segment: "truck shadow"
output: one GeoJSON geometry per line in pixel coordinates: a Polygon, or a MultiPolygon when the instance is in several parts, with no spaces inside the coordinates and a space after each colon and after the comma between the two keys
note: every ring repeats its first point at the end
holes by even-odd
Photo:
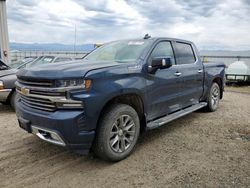
{"type": "MultiPolygon", "coordinates": [[[[196,118],[202,114],[198,113],[192,113],[168,124],[153,130],[141,134],[137,145],[133,153],[128,158],[116,163],[107,162],[98,158],[94,157],[92,153],[89,155],[80,155],[68,150],[65,148],[53,145],[43,141],[31,134],[27,135],[22,139],[18,139],[15,145],[16,150],[14,156],[19,156],[14,159],[16,163],[11,165],[7,168],[20,169],[23,177],[30,177],[30,173],[34,175],[25,182],[29,184],[51,181],[50,180],[55,178],[55,181],[60,181],[60,177],[62,176],[71,180],[70,178],[80,179],[85,178],[84,174],[91,174],[91,178],[95,178],[95,174],[105,175],[109,172],[111,174],[116,175],[115,171],[121,171],[121,169],[132,168],[136,167],[144,155],[151,155],[155,150],[151,150],[149,149],[159,144],[166,144],[166,139],[168,135],[173,137],[172,133],[176,135],[179,132],[183,132],[183,127],[186,127],[193,123],[197,123],[196,118]]],[[[18,178],[20,175],[15,175],[11,178],[18,178]]]]}
{"type": "MultiPolygon", "coordinates": [[[[55,164],[59,164],[63,157],[64,159],[64,163],[67,161],[76,161],[72,163],[76,163],[81,166],[81,171],[85,169],[85,165],[90,163],[93,164],[93,168],[100,168],[104,167],[109,166],[116,163],[107,162],[93,156],[93,153],[91,152],[87,155],[81,155],[74,152],[58,146],[53,145],[49,143],[45,142],[34,136],[27,138],[30,146],[33,152],[27,153],[31,161],[36,161],[37,156],[33,153],[39,153],[39,158],[41,160],[48,158],[48,156],[55,161],[55,164]],[[42,147],[43,152],[40,152],[42,147]],[[56,156],[62,156],[60,157],[54,157],[56,156]]],[[[171,134],[171,132],[176,132],[184,126],[188,126],[194,120],[198,113],[193,113],[165,125],[156,129],[142,133],[139,138],[138,143],[132,155],[137,155],[140,150],[147,145],[151,144],[151,143],[164,138],[167,134],[171,134]]],[[[123,161],[131,160],[128,158],[118,163],[123,163],[123,161]]],[[[50,164],[46,167],[50,168],[50,164]]]]}

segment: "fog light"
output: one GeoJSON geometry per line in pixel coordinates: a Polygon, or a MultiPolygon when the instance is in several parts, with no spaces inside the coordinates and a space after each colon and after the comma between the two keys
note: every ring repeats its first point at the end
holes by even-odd
{"type": "Polygon", "coordinates": [[[59,139],[58,136],[52,133],[50,133],[50,135],[53,140],[60,141],[60,137],[59,139]]]}
{"type": "Polygon", "coordinates": [[[69,103],[66,103],[62,104],[62,107],[82,107],[82,104],[78,103],[80,104],[69,103]]]}

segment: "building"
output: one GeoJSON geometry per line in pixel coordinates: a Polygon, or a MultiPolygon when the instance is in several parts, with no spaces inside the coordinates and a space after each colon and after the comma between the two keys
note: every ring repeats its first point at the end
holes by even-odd
{"type": "Polygon", "coordinates": [[[6,5],[6,0],[0,0],[0,59],[7,63],[9,62],[9,44],[8,29],[7,22],[6,5]]]}

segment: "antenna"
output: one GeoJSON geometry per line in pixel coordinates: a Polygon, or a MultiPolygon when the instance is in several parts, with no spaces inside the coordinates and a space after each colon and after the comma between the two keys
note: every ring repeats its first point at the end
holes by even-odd
{"type": "Polygon", "coordinates": [[[148,39],[152,37],[148,34],[145,34],[144,38],[142,39],[148,39]]]}

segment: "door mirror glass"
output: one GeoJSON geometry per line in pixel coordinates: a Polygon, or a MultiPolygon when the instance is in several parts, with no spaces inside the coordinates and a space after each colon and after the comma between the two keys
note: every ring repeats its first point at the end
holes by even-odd
{"type": "Polygon", "coordinates": [[[159,69],[164,69],[168,68],[172,66],[172,58],[169,56],[165,57],[156,57],[152,58],[151,66],[150,64],[149,67],[149,73],[153,73],[153,74],[159,69]]]}

